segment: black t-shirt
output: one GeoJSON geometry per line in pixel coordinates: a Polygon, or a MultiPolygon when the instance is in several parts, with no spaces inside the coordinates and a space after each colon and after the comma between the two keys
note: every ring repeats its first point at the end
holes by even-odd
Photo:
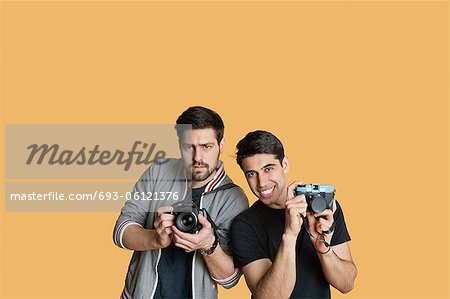
{"type": "MultiPolygon", "coordinates": [[[[167,247],[162,249],[160,261],[158,265],[158,283],[154,298],[156,299],[169,298],[192,298],[191,275],[192,263],[194,252],[187,253],[182,249],[175,246],[173,242],[167,247]]],[[[200,204],[200,198],[206,187],[207,183],[205,186],[198,188],[192,189],[192,200],[199,208],[200,204]]],[[[186,198],[191,196],[189,193],[186,198]]]]}
{"type": "MultiPolygon", "coordinates": [[[[256,260],[267,258],[274,262],[275,257],[281,241],[285,225],[285,209],[273,209],[268,207],[258,200],[248,209],[237,216],[233,222],[231,228],[231,239],[235,262],[237,267],[242,267],[256,260]]],[[[296,283],[290,298],[330,298],[330,289],[329,284],[325,278],[323,273],[318,255],[313,246],[309,236],[303,226],[301,231],[298,236],[296,246],[296,283]]],[[[335,228],[331,243],[332,246],[340,244],[349,241],[350,237],[346,227],[344,216],[339,203],[337,203],[337,209],[334,215],[335,228]]]]}

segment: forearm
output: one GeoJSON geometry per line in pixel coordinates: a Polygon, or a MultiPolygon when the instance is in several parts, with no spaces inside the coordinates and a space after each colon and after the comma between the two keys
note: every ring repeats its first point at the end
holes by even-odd
{"type": "Polygon", "coordinates": [[[294,288],[296,281],[296,256],[295,249],[297,236],[288,236],[284,234],[281,243],[274,261],[267,272],[259,282],[253,293],[255,298],[289,298],[294,288]]]}
{"type": "Polygon", "coordinates": [[[204,256],[204,260],[206,264],[211,277],[217,280],[223,280],[231,277],[235,273],[235,269],[232,257],[226,254],[220,246],[219,244],[214,252],[208,256],[204,256]]]}
{"type": "Polygon", "coordinates": [[[156,230],[152,229],[146,229],[141,227],[137,225],[131,225],[126,228],[123,234],[122,242],[125,248],[132,250],[139,251],[144,251],[158,249],[162,247],[158,242],[156,230]]]}
{"type": "Polygon", "coordinates": [[[353,262],[341,259],[331,250],[326,254],[319,254],[319,257],[325,277],[330,284],[341,292],[346,293],[350,292],[353,288],[355,279],[357,274],[357,270],[355,265],[353,262]]]}

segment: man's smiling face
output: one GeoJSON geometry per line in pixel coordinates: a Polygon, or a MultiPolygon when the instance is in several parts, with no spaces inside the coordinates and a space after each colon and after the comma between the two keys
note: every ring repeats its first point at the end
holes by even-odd
{"type": "Polygon", "coordinates": [[[287,194],[287,184],[286,175],[289,169],[289,162],[287,157],[283,158],[282,163],[272,154],[255,154],[255,155],[247,157],[242,161],[242,169],[251,190],[265,205],[277,209],[284,208],[287,194]]]}

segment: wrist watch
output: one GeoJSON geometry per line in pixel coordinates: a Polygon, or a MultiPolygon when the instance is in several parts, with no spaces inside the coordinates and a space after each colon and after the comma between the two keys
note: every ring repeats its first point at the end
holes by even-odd
{"type": "Polygon", "coordinates": [[[214,236],[215,238],[213,243],[210,247],[209,249],[205,250],[201,250],[200,253],[204,256],[208,256],[212,254],[215,250],[217,247],[219,243],[219,239],[217,234],[214,230],[214,236]]]}

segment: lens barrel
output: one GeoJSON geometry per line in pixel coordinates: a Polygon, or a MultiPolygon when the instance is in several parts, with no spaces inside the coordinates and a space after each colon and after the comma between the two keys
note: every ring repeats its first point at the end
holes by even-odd
{"type": "Polygon", "coordinates": [[[198,224],[198,220],[197,215],[193,212],[183,212],[179,214],[178,214],[175,221],[175,225],[180,231],[185,232],[191,233],[191,232],[195,231],[196,228],[198,224]]]}

